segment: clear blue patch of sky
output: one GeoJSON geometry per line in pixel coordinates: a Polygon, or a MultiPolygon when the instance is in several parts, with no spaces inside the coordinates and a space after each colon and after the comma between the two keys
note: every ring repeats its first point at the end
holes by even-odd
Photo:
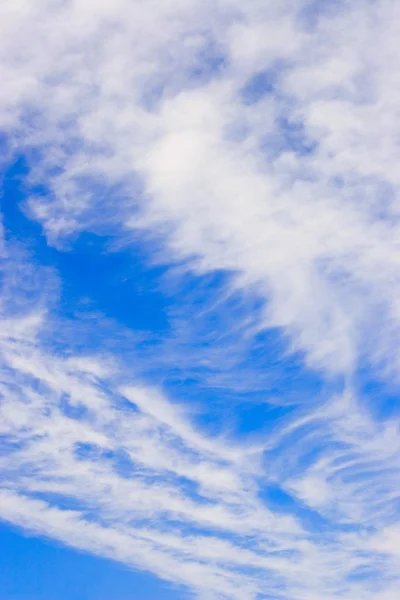
{"type": "Polygon", "coordinates": [[[25,161],[21,158],[8,169],[3,180],[2,203],[3,221],[6,237],[21,242],[28,251],[34,264],[53,267],[57,270],[61,281],[61,297],[59,307],[64,317],[73,316],[78,308],[81,315],[86,312],[100,311],[105,318],[111,318],[126,327],[136,330],[160,331],[169,328],[166,316],[166,298],[157,289],[157,282],[163,267],[150,267],[145,261],[143,253],[139,246],[129,252],[110,250],[111,237],[101,236],[91,233],[81,233],[68,251],[60,250],[48,245],[40,224],[28,218],[24,211],[24,203],[30,190],[26,189],[25,178],[28,171],[25,161]]]}
{"type": "Polygon", "coordinates": [[[373,417],[379,422],[385,421],[394,418],[400,418],[400,387],[398,381],[384,380],[371,380],[369,372],[365,375],[359,376],[359,388],[361,398],[366,399],[370,411],[373,417]]]}
{"type": "Polygon", "coordinates": [[[180,600],[187,600],[190,596],[187,591],[183,591],[142,572],[131,570],[111,561],[75,551],[44,539],[24,535],[17,529],[0,523],[0,597],[4,600],[180,600]]]}

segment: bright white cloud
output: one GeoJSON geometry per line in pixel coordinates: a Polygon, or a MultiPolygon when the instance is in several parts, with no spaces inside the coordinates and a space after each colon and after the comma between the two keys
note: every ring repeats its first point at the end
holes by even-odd
{"type": "Polygon", "coordinates": [[[398,9],[394,2],[368,3],[361,1],[330,7],[289,2],[221,2],[216,6],[206,3],[112,2],[22,2],[2,5],[2,76],[1,121],[16,143],[40,148],[42,157],[33,174],[52,189],[54,199],[32,198],[29,204],[32,214],[41,221],[52,243],[77,230],[119,223],[124,228],[147,226],[166,237],[172,257],[194,258],[191,266],[203,270],[226,269],[239,272],[242,285],[254,285],[268,301],[267,323],[285,328],[297,349],[304,351],[310,363],[335,372],[350,372],[360,358],[382,363],[386,352],[396,353],[398,334],[398,167],[398,76],[396,62],[398,9]],[[254,103],[244,100],[243,89],[262,72],[271,80],[268,94],[258,90],[254,103]],[[100,189],[115,184],[121,185],[118,212],[100,189]],[[377,338],[372,347],[365,332],[372,327],[377,338]]]}

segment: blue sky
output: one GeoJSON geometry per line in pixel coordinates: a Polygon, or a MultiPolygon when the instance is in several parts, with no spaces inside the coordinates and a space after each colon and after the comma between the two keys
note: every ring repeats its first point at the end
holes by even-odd
{"type": "Polygon", "coordinates": [[[189,600],[397,600],[400,581],[400,450],[399,417],[400,312],[398,175],[400,78],[398,63],[399,9],[393,2],[221,1],[216,3],[115,0],[23,0],[0,5],[1,254],[0,259],[0,596],[6,600],[189,600]]]}

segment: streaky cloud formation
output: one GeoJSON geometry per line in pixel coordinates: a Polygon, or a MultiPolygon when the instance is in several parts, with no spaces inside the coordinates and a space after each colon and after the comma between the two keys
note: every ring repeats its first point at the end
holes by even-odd
{"type": "Polygon", "coordinates": [[[241,600],[397,600],[400,581],[400,449],[398,393],[400,315],[399,240],[399,86],[398,49],[400,7],[390,1],[239,1],[37,0],[0,3],[0,119],[4,180],[1,260],[1,456],[0,518],[23,529],[151,573],[198,598],[241,600]],[[84,268],[94,270],[97,286],[90,287],[77,247],[98,259],[84,268]],[[145,310],[154,289],[163,300],[153,300],[141,329],[125,316],[145,310]],[[27,169],[10,176],[19,159],[27,169]]]}

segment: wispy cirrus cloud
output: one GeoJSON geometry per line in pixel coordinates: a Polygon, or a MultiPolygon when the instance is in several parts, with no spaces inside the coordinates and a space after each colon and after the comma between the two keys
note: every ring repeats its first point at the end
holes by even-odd
{"type": "MultiPolygon", "coordinates": [[[[1,435],[3,439],[1,517],[34,533],[51,536],[67,544],[147,570],[202,597],[229,598],[281,597],[316,598],[322,593],[328,597],[371,598],[377,593],[389,594],[398,563],[395,526],[400,446],[395,422],[378,423],[361,411],[349,393],[323,404],[310,400],[309,409],[300,404],[295,412],[276,422],[269,437],[248,443],[230,436],[211,436],[195,425],[182,396],[180,405],[173,403],[159,390],[133,379],[112,357],[78,354],[53,348],[57,329],[50,335],[46,319],[51,316],[44,302],[39,270],[31,274],[28,306],[22,302],[17,313],[10,314],[6,299],[22,292],[23,283],[9,274],[18,267],[19,253],[8,254],[14,268],[6,272],[1,341],[2,378],[1,435]]],[[[25,256],[22,278],[30,268],[25,256]]]]}
{"type": "Polygon", "coordinates": [[[133,240],[145,243],[148,264],[163,264],[191,279],[195,292],[170,291],[168,313],[171,330],[157,335],[162,343],[140,349],[145,333],[123,332],[117,320],[108,319],[107,338],[125,341],[120,346],[105,339],[93,349],[92,332],[103,325],[105,316],[82,308],[64,316],[61,301],[68,278],[59,267],[42,264],[25,242],[8,241],[3,252],[2,357],[2,518],[75,547],[146,569],[205,598],[394,599],[398,582],[399,421],[395,410],[385,412],[385,396],[362,389],[363,382],[397,382],[399,325],[398,228],[398,70],[396,64],[399,11],[393,2],[312,3],[306,2],[164,2],[22,1],[1,5],[0,125],[5,133],[5,157],[23,153],[31,168],[24,178],[27,195],[22,207],[27,217],[41,225],[49,248],[71,253],[81,232],[113,237],[112,248],[130,252],[133,240]],[[237,404],[256,387],[270,405],[284,407],[265,424],[235,429],[234,420],[242,418],[237,404]],[[293,370],[291,352],[302,365],[301,376],[320,383],[288,401],[293,391],[280,384],[269,356],[275,353],[283,372],[293,370]],[[196,409],[203,417],[219,403],[225,406],[217,435],[187,400],[194,393],[184,376],[196,376],[196,409]],[[230,274],[212,288],[200,293],[200,281],[217,273],[230,274]],[[166,385],[173,363],[182,383],[166,385]],[[274,337],[268,342],[259,337],[267,329],[274,337]]]}

